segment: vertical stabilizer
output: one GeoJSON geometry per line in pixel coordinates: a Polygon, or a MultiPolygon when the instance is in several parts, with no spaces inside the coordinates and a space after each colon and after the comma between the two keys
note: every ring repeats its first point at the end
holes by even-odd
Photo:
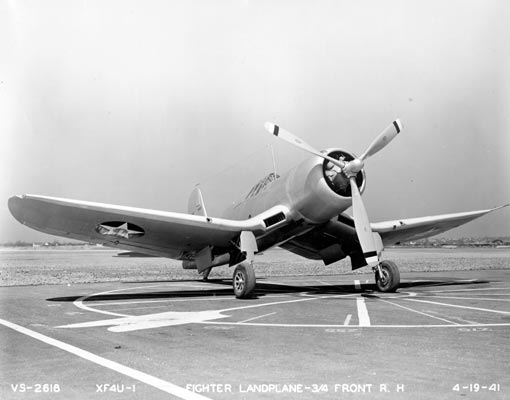
{"type": "Polygon", "coordinates": [[[199,187],[195,187],[190,196],[188,203],[188,212],[194,215],[207,216],[207,214],[203,198],[201,191],[199,187]]]}

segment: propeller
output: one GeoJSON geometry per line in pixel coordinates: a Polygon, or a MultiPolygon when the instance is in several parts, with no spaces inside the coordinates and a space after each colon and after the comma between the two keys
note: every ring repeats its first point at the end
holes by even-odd
{"type": "Polygon", "coordinates": [[[267,131],[276,136],[303,150],[327,160],[341,168],[341,172],[349,179],[351,188],[353,213],[356,232],[366,261],[369,266],[375,267],[379,265],[379,260],[378,253],[367,213],[358,187],[356,183],[356,175],[364,168],[364,161],[381,150],[398,135],[402,129],[402,124],[398,118],[389,125],[377,136],[360,157],[347,162],[335,159],[317,150],[312,146],[293,134],[281,128],[276,124],[268,122],[264,125],[267,131]]]}
{"type": "Polygon", "coordinates": [[[381,132],[374,140],[360,157],[362,161],[375,154],[382,149],[394,139],[402,129],[402,125],[399,119],[396,119],[381,132]]]}
{"type": "Polygon", "coordinates": [[[337,159],[332,158],[316,149],[298,137],[286,130],[281,128],[277,125],[270,122],[266,122],[264,126],[267,131],[272,134],[280,138],[301,149],[310,153],[326,159],[341,168],[345,168],[345,162],[337,159]]]}

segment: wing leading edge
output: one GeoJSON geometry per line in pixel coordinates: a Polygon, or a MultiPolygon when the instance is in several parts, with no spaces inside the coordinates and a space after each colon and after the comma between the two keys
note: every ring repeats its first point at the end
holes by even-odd
{"type": "Polygon", "coordinates": [[[288,209],[280,205],[250,219],[238,221],[197,215],[185,214],[67,199],[34,195],[11,196],[8,203],[11,214],[21,223],[42,232],[105,245],[138,252],[150,255],[179,259],[187,252],[196,252],[208,246],[225,247],[243,231],[251,231],[256,235],[261,234],[268,230],[264,220],[279,212],[287,215],[288,209]]]}
{"type": "MultiPolygon", "coordinates": [[[[342,214],[327,223],[317,227],[312,230],[281,244],[280,247],[309,259],[322,259],[326,265],[350,256],[353,269],[357,269],[366,265],[359,243],[354,226],[354,220],[346,214],[342,214]]],[[[389,246],[400,242],[416,240],[436,235],[464,224],[482,216],[507,206],[509,204],[491,209],[467,212],[381,222],[371,224],[372,231],[380,236],[384,246],[389,246]]]]}
{"type": "MultiPolygon", "coordinates": [[[[8,203],[12,215],[21,223],[42,232],[95,243],[155,256],[182,259],[184,254],[198,252],[208,246],[228,247],[233,239],[237,238],[242,231],[251,231],[258,237],[269,230],[267,221],[277,214],[289,215],[288,207],[276,206],[261,214],[246,220],[238,221],[204,216],[161,211],[34,195],[11,196],[8,203]]],[[[332,221],[280,246],[308,258],[322,259],[329,264],[348,255],[352,258],[356,252],[356,236],[351,219],[344,215],[332,221]],[[341,256],[329,256],[326,250],[339,245],[334,243],[343,243],[345,248],[341,256]],[[324,239],[330,239],[333,243],[326,243],[324,239]]],[[[507,204],[500,207],[476,211],[371,223],[372,230],[380,235],[385,247],[401,242],[421,239],[439,234],[464,224],[482,216],[507,206],[507,204]]],[[[279,222],[270,229],[280,226],[279,222]]],[[[283,220],[283,224],[289,221],[283,220]]]]}

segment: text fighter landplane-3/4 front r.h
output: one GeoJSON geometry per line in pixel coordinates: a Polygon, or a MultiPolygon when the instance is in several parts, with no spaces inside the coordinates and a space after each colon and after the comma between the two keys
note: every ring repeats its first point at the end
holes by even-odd
{"type": "Polygon", "coordinates": [[[276,245],[306,258],[321,260],[327,265],[349,256],[354,270],[368,265],[373,269],[378,289],[384,292],[396,291],[401,281],[398,267],[392,261],[380,260],[383,247],[400,242],[421,239],[447,231],[500,208],[375,223],[370,223],[361,195],[366,185],[364,164],[367,159],[381,150],[401,132],[402,126],[398,119],[383,130],[359,157],[348,151],[337,149],[319,151],[296,136],[272,123],[266,123],[265,128],[272,134],[310,153],[311,157],[281,176],[272,173],[257,183],[245,197],[226,209],[221,218],[208,215],[200,189],[196,187],[191,195],[186,214],[35,195],[20,195],[11,197],[8,203],[10,211],[19,222],[38,231],[153,256],[182,260],[184,269],[195,269],[207,278],[212,268],[224,265],[236,266],[233,276],[233,289],[237,298],[249,298],[255,294],[256,280],[253,266],[256,254],[276,245]],[[353,217],[344,213],[352,205],[353,217]]]}

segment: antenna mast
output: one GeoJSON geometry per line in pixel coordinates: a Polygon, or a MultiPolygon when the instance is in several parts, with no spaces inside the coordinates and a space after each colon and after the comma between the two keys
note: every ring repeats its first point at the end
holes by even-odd
{"type": "Polygon", "coordinates": [[[274,149],[272,145],[273,144],[269,144],[270,148],[272,157],[273,168],[274,178],[277,179],[276,164],[275,158],[274,149]]]}

